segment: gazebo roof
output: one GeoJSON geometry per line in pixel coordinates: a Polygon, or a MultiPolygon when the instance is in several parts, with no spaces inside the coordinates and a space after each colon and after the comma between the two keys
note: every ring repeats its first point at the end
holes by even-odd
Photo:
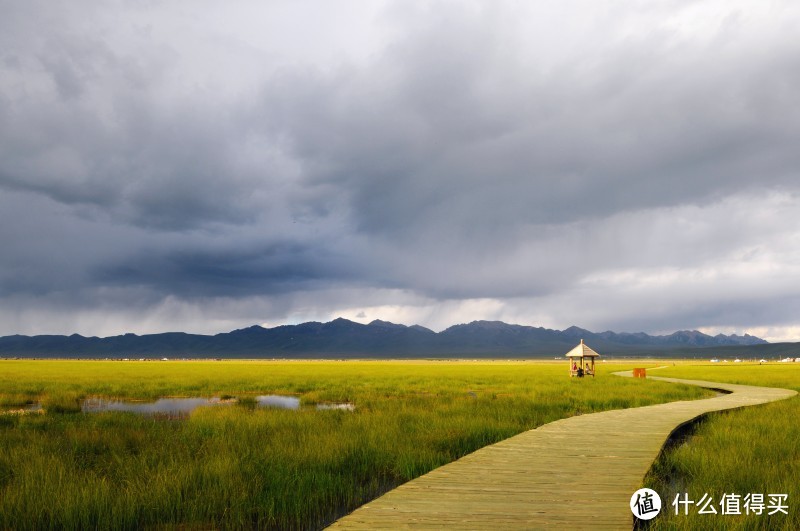
{"type": "Polygon", "coordinates": [[[580,344],[568,352],[566,355],[567,358],[578,357],[599,357],[600,355],[583,342],[582,338],[580,344]]]}

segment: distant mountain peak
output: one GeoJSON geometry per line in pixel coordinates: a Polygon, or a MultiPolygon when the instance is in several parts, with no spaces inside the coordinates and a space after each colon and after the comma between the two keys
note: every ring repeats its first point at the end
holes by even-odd
{"type": "Polygon", "coordinates": [[[517,325],[511,325],[504,322],[495,320],[491,321],[487,320],[475,320],[467,324],[463,324],[455,325],[449,328],[460,328],[467,327],[475,329],[493,329],[493,330],[510,328],[517,325]]]}
{"type": "Polygon", "coordinates": [[[593,333],[587,330],[574,325],[573,325],[562,331],[564,334],[572,336],[575,335],[592,335],[593,333]]]}
{"type": "Polygon", "coordinates": [[[349,357],[401,358],[478,356],[485,357],[530,357],[562,355],[583,338],[602,355],[612,354],[634,355],[691,351],[704,348],[740,348],[743,354],[765,357],[764,349],[752,348],[767,344],[764,340],[749,334],[711,336],[695,330],[681,330],[668,335],[650,335],[643,333],[592,332],[574,325],[562,331],[495,321],[477,320],[467,324],[458,324],[438,333],[418,325],[407,326],[377,319],[366,325],[339,317],[327,323],[311,322],[267,328],[257,325],[211,336],[177,332],[144,335],[126,334],[106,338],[56,335],[24,336],[19,335],[0,337],[0,356],[53,357],[151,357],[155,358],[179,356],[189,357],[260,358],[349,357]]]}
{"type": "Polygon", "coordinates": [[[260,325],[253,325],[242,329],[237,329],[229,333],[243,334],[252,333],[259,333],[268,330],[260,325]]]}
{"type": "Polygon", "coordinates": [[[368,326],[373,326],[383,328],[408,328],[406,325],[393,323],[391,322],[385,321],[378,319],[376,319],[368,323],[368,326]]]}
{"type": "Polygon", "coordinates": [[[361,324],[347,319],[342,317],[337,317],[331,321],[322,325],[328,327],[357,327],[366,326],[361,324]]]}

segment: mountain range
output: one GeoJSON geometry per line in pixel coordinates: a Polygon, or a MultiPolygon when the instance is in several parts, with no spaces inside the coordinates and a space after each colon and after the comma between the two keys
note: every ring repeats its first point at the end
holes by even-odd
{"type": "Polygon", "coordinates": [[[409,326],[376,320],[366,325],[339,318],[326,323],[312,322],[268,328],[255,326],[214,335],[202,335],[177,332],[143,335],[127,334],[102,338],[98,337],[51,335],[24,336],[18,335],[0,337],[0,357],[131,358],[386,358],[534,357],[562,356],[582,339],[601,354],[634,355],[684,354],[695,349],[736,350],[768,346],[767,342],[755,336],[722,335],[711,336],[697,331],[679,331],[669,335],[653,336],[643,333],[592,332],[573,326],[564,330],[508,324],[497,321],[478,321],[452,326],[438,333],[419,325],[409,326]]]}

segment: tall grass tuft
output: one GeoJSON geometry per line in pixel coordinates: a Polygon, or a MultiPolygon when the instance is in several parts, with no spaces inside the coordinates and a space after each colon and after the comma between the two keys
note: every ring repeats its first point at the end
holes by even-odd
{"type": "Polygon", "coordinates": [[[77,393],[71,392],[57,392],[57,393],[47,396],[42,401],[42,407],[47,413],[54,414],[60,414],[81,413],[81,398],[77,393]]]}

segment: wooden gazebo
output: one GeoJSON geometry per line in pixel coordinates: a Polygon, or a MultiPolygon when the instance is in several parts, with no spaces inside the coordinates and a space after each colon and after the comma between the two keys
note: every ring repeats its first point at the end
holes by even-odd
{"type": "Polygon", "coordinates": [[[595,376],[595,358],[599,357],[599,354],[584,343],[582,338],[580,344],[568,352],[566,355],[570,365],[570,377],[595,376]]]}

